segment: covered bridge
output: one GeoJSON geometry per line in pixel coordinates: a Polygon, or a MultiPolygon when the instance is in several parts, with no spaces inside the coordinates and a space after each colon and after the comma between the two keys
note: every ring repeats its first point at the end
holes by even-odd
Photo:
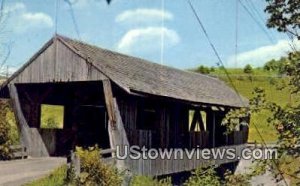
{"type": "MultiPolygon", "coordinates": [[[[103,149],[116,149],[116,146],[136,145],[150,148],[185,149],[200,148],[222,148],[228,146],[233,146],[239,149],[247,141],[248,127],[241,127],[229,135],[224,135],[225,128],[221,124],[222,119],[231,108],[245,107],[238,95],[222,81],[206,75],[179,70],[153,63],[137,58],[110,51],[59,35],[55,35],[52,39],[45,44],[29,61],[9,78],[0,88],[0,98],[11,98],[21,136],[21,143],[26,146],[31,157],[56,156],[65,156],[76,146],[92,146],[97,144],[103,149]],[[63,107],[63,126],[59,128],[41,128],[41,106],[46,105],[58,105],[63,107]]],[[[166,160],[162,159],[152,160],[116,160],[118,165],[124,166],[138,173],[148,175],[161,175],[193,169],[203,163],[203,161],[193,158],[184,160],[166,160]]],[[[238,159],[213,161],[215,163],[227,163],[238,159]]]]}

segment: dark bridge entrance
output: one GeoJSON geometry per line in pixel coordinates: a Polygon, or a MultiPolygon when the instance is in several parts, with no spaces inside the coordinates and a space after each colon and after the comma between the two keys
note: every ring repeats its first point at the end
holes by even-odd
{"type": "Polygon", "coordinates": [[[16,86],[23,112],[28,125],[28,133],[23,133],[23,137],[32,139],[29,145],[34,156],[64,156],[69,154],[69,152],[77,146],[87,147],[97,145],[101,148],[109,148],[110,146],[107,125],[107,117],[103,91],[103,87],[101,82],[93,81],[89,82],[51,83],[27,84],[19,84],[16,86]],[[63,118],[62,125],[58,127],[56,124],[46,125],[42,124],[41,115],[50,115],[53,117],[52,122],[60,114],[50,109],[41,112],[42,105],[58,106],[63,108],[62,112],[63,118]]]}

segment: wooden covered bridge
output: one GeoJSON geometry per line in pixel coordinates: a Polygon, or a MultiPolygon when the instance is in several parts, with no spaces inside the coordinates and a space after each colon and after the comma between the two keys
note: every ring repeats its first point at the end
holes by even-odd
{"type": "MultiPolygon", "coordinates": [[[[245,105],[236,93],[223,82],[215,78],[200,74],[175,69],[103,49],[56,34],[52,39],[45,44],[28,62],[15,73],[1,86],[0,97],[12,100],[14,110],[21,136],[21,142],[28,150],[29,155],[33,157],[58,156],[66,156],[76,145],[85,147],[97,144],[103,149],[116,149],[116,146],[136,145],[151,148],[181,149],[206,148],[223,148],[229,146],[235,147],[239,151],[247,141],[248,127],[241,127],[229,135],[224,135],[225,128],[221,124],[222,119],[231,108],[239,108],[245,105]],[[41,105],[59,105],[63,107],[63,128],[41,128],[41,105]]],[[[167,160],[163,159],[149,160],[116,160],[118,166],[126,167],[134,172],[147,175],[164,175],[193,169],[203,164],[203,160],[193,157],[192,159],[178,160],[167,160]]],[[[210,162],[218,164],[238,161],[234,160],[219,160],[210,162]]]]}

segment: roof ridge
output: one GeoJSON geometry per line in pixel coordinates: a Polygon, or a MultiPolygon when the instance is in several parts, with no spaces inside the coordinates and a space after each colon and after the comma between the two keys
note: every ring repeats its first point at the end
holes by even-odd
{"type": "MultiPolygon", "coordinates": [[[[149,60],[134,56],[130,56],[130,55],[119,52],[113,51],[109,49],[103,48],[94,44],[91,44],[84,41],[82,41],[58,34],[55,34],[55,38],[56,37],[60,38],[66,42],[69,42],[65,40],[70,40],[74,42],[75,42],[92,47],[108,52],[113,53],[111,54],[119,55],[123,56],[127,58],[134,58],[140,61],[140,62],[154,64],[152,65],[158,66],[163,68],[167,68],[181,72],[183,72],[195,75],[200,76],[211,79],[217,81],[224,83],[222,81],[215,77],[210,76],[205,74],[194,72],[187,70],[179,69],[175,67],[164,65],[154,62],[149,60]]],[[[88,58],[90,56],[85,56],[85,58],[88,58]]]]}

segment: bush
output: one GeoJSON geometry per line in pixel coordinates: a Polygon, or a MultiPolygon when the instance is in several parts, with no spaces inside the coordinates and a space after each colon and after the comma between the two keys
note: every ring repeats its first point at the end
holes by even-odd
{"type": "Polygon", "coordinates": [[[11,131],[10,130],[10,126],[6,119],[6,116],[9,109],[8,104],[2,100],[0,100],[0,160],[7,160],[11,158],[11,151],[10,147],[12,143],[11,139],[10,138],[11,131]]]}
{"type": "Polygon", "coordinates": [[[250,74],[253,73],[253,69],[251,65],[249,64],[247,64],[244,68],[244,73],[250,74]]]}
{"type": "Polygon", "coordinates": [[[200,66],[196,69],[196,72],[204,74],[209,74],[210,72],[210,68],[206,67],[202,65],[200,66]]]}
{"type": "Polygon", "coordinates": [[[183,184],[186,186],[195,186],[204,185],[217,186],[221,186],[221,180],[218,176],[216,172],[213,167],[207,167],[205,168],[197,168],[193,173],[192,171],[192,176],[183,184]]]}
{"type": "Polygon", "coordinates": [[[245,174],[233,174],[229,171],[226,171],[225,176],[225,184],[223,185],[228,186],[248,186],[252,185],[250,183],[250,179],[251,177],[249,175],[245,174]]]}
{"type": "Polygon", "coordinates": [[[229,186],[251,186],[250,182],[251,176],[250,174],[232,174],[228,169],[225,173],[224,178],[226,178],[222,180],[217,174],[213,166],[209,166],[211,167],[200,168],[196,169],[192,174],[192,176],[183,184],[186,186],[211,185],[209,186],[222,186],[220,185],[229,186]]]}
{"type": "Polygon", "coordinates": [[[273,85],[277,85],[277,79],[275,78],[270,78],[269,81],[270,84],[273,85]]]}
{"type": "Polygon", "coordinates": [[[119,171],[115,168],[109,165],[103,163],[100,157],[100,149],[96,146],[97,147],[92,147],[86,150],[80,147],[76,147],[76,155],[79,156],[80,160],[81,172],[79,178],[76,179],[76,185],[101,185],[118,186],[122,184],[122,177],[119,171]]]}

